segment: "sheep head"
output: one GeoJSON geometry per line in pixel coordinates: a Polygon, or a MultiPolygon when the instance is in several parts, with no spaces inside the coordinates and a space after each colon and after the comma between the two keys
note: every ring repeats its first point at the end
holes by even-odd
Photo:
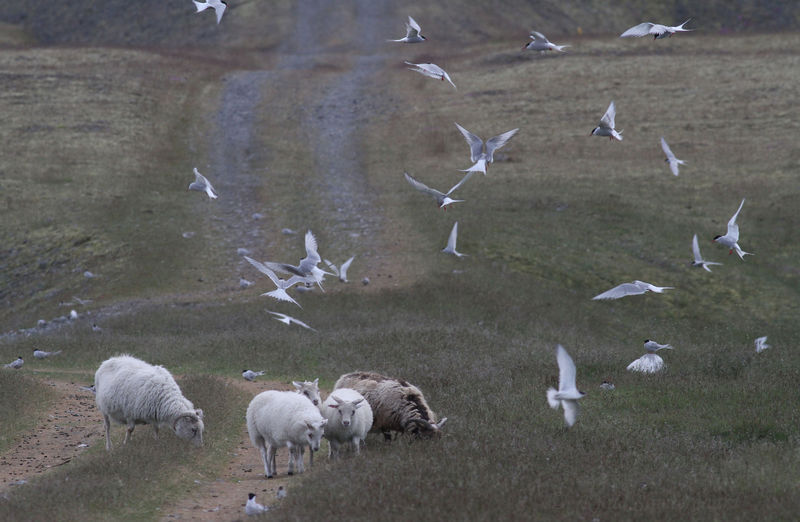
{"type": "Polygon", "coordinates": [[[413,433],[418,438],[441,438],[441,429],[447,420],[446,416],[437,423],[432,423],[426,420],[419,418],[410,418],[404,425],[404,431],[406,432],[413,433]]]}
{"type": "Polygon", "coordinates": [[[327,419],[321,419],[323,420],[312,421],[308,420],[304,421],[305,425],[305,433],[307,442],[313,452],[319,451],[320,443],[324,431],[324,427],[327,423],[327,419]]]}
{"type": "Polygon", "coordinates": [[[297,392],[305,396],[317,407],[320,403],[320,397],[318,385],[318,378],[312,382],[306,381],[302,382],[294,381],[292,383],[295,387],[297,392]]]}
{"type": "Polygon", "coordinates": [[[352,420],[358,408],[364,405],[363,402],[364,399],[359,399],[352,401],[345,401],[333,395],[332,398],[338,404],[329,404],[328,407],[337,409],[342,426],[347,427],[352,423],[352,420]]]}
{"type": "Polygon", "coordinates": [[[196,447],[203,445],[203,435],[204,425],[202,420],[203,416],[203,412],[200,408],[193,412],[182,415],[176,419],[173,425],[173,430],[177,436],[183,439],[192,441],[196,447]]]}

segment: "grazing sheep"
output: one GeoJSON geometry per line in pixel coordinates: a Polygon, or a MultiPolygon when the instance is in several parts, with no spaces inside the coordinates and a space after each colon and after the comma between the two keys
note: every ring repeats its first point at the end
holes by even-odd
{"type": "Polygon", "coordinates": [[[373,418],[372,409],[361,394],[351,388],[340,388],[331,393],[321,407],[321,413],[328,421],[324,430],[324,436],[329,442],[329,459],[338,455],[340,445],[352,443],[357,455],[360,451],[360,443],[365,440],[366,435],[372,426],[373,418]]]}
{"type": "Polygon", "coordinates": [[[292,475],[296,466],[298,474],[304,471],[301,449],[307,444],[313,452],[319,450],[320,441],[327,420],[322,417],[318,409],[307,398],[294,392],[269,390],[261,393],[254,397],[248,406],[246,417],[248,432],[252,443],[260,451],[267,479],[277,474],[275,456],[277,449],[287,445],[289,449],[288,475],[292,475]]]}
{"type": "Polygon", "coordinates": [[[435,413],[429,407],[421,391],[415,386],[403,380],[389,377],[373,372],[354,372],[340,376],[334,386],[334,392],[341,388],[351,388],[363,395],[372,408],[374,419],[371,431],[383,433],[386,440],[391,441],[391,431],[411,434],[418,438],[440,436],[442,427],[446,421],[446,417],[437,422],[435,413]]]}
{"type": "Polygon", "coordinates": [[[185,398],[170,372],[161,366],[154,366],[129,355],[123,355],[108,359],[101,364],[95,375],[96,405],[103,415],[107,450],[111,450],[110,431],[111,420],[128,426],[124,441],[125,445],[131,437],[136,424],[152,424],[156,440],[160,426],[168,426],[178,437],[192,441],[197,446],[202,445],[202,436],[204,427],[202,410],[194,408],[192,402],[185,398]]]}

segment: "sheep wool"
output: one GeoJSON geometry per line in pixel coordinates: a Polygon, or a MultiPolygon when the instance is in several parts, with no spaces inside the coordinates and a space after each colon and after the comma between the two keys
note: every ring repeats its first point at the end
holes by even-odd
{"type": "Polygon", "coordinates": [[[166,426],[179,437],[191,441],[197,446],[202,445],[202,437],[204,428],[202,410],[194,408],[192,402],[185,398],[170,372],[161,366],[154,366],[129,355],[123,355],[109,358],[101,364],[95,375],[96,404],[103,415],[106,439],[106,449],[111,450],[110,431],[111,421],[126,425],[127,429],[124,444],[131,438],[136,424],[149,424],[153,426],[155,437],[158,438],[159,428],[166,426]]]}

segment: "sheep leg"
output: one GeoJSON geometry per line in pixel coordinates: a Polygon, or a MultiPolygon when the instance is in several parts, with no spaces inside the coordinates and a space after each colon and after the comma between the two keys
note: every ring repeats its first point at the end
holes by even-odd
{"type": "Polygon", "coordinates": [[[337,457],[338,457],[339,451],[339,445],[337,441],[333,440],[329,440],[329,456],[328,454],[329,459],[333,459],[337,457]]]}
{"type": "Polygon", "coordinates": [[[131,439],[135,426],[135,422],[130,420],[127,424],[127,429],[125,438],[123,442],[124,445],[128,443],[129,439],[131,439]]]}
{"type": "Polygon", "coordinates": [[[287,444],[289,452],[288,465],[288,475],[293,475],[295,467],[296,453],[295,448],[291,444],[287,444]]]}
{"type": "Polygon", "coordinates": [[[109,451],[111,450],[110,429],[110,420],[108,415],[103,415],[106,444],[106,450],[109,451]]]}
{"type": "MultiPolygon", "coordinates": [[[[313,465],[314,451],[309,447],[309,467],[310,469],[313,465]]],[[[304,452],[304,448],[303,446],[303,450],[304,452]]]]}
{"type": "Polygon", "coordinates": [[[356,456],[360,454],[360,441],[358,437],[354,437],[352,440],[356,456]]]}
{"type": "MultiPolygon", "coordinates": [[[[297,473],[301,473],[304,472],[304,445],[299,445],[301,446],[295,448],[296,456],[296,463],[297,473]]],[[[310,453],[314,453],[310,451],[310,453]]]]}
{"type": "Polygon", "coordinates": [[[275,453],[275,449],[271,444],[265,448],[265,446],[263,439],[259,448],[262,455],[262,460],[264,464],[265,468],[265,474],[268,479],[273,477],[274,473],[272,467],[274,464],[275,453]]]}

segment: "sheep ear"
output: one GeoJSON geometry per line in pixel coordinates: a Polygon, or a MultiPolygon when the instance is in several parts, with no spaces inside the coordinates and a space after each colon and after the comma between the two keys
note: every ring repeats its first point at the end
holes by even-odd
{"type": "Polygon", "coordinates": [[[201,409],[196,409],[195,412],[199,419],[203,420],[203,410],[201,409]]]}

